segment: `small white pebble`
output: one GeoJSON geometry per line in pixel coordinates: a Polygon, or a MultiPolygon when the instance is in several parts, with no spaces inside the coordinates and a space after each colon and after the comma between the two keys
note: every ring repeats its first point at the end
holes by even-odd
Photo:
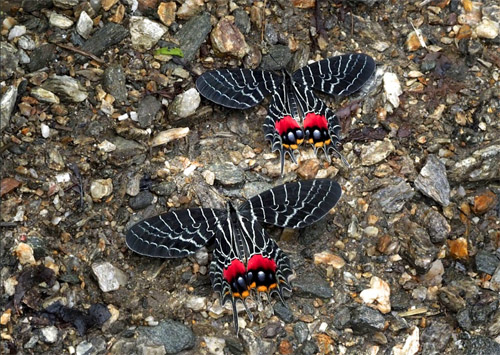
{"type": "Polygon", "coordinates": [[[50,135],[50,127],[47,125],[43,123],[41,125],[41,133],[43,138],[48,138],[50,135]]]}
{"type": "Polygon", "coordinates": [[[137,112],[133,111],[132,111],[130,112],[129,113],[129,117],[132,119],[130,120],[136,121],[138,120],[138,116],[137,112]]]}

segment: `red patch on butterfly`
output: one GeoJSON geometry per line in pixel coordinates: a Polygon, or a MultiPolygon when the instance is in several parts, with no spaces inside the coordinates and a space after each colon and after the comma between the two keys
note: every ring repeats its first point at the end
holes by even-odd
{"type": "Polygon", "coordinates": [[[259,254],[256,254],[249,259],[247,266],[248,271],[253,270],[261,269],[268,270],[275,272],[276,270],[276,264],[274,260],[269,258],[266,258],[259,254]]]}
{"type": "Polygon", "coordinates": [[[328,123],[325,117],[325,116],[319,114],[313,113],[309,113],[305,115],[304,124],[304,130],[305,130],[310,127],[317,127],[320,129],[327,129],[328,127],[328,123]]]}
{"type": "Polygon", "coordinates": [[[275,123],[275,128],[279,134],[280,135],[281,135],[286,132],[290,129],[300,129],[300,127],[296,120],[294,119],[290,116],[284,116],[283,118],[275,123]]]}
{"type": "Polygon", "coordinates": [[[239,260],[237,259],[233,259],[235,260],[232,260],[229,266],[223,270],[223,277],[226,281],[231,282],[237,276],[245,274],[245,267],[243,263],[239,260]]]}

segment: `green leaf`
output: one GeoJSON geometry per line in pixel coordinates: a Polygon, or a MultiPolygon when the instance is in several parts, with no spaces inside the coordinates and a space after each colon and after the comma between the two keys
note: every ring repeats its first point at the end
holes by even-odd
{"type": "Polygon", "coordinates": [[[177,56],[183,58],[184,55],[183,54],[182,50],[179,48],[168,48],[164,47],[156,50],[155,51],[155,55],[168,55],[177,56]]]}

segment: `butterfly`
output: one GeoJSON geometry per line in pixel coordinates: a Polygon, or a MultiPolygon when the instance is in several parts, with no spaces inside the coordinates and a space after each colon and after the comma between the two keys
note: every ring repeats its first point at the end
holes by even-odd
{"type": "Polygon", "coordinates": [[[215,247],[209,271],[213,290],[220,294],[222,306],[229,300],[232,304],[235,330],[238,334],[238,315],[236,307],[239,301],[243,304],[250,320],[254,318],[246,303],[248,297],[260,295],[266,293],[269,301],[275,293],[284,305],[283,290],[291,291],[289,279],[293,273],[289,259],[259,223],[264,223],[287,228],[303,228],[321,219],[335,206],[342,194],[341,186],[335,181],[328,179],[313,179],[281,185],[261,193],[247,200],[236,209],[233,204],[228,203],[225,209],[193,208],[172,211],[140,221],[129,229],[126,235],[126,245],[137,254],[162,258],[178,258],[193,254],[215,238],[215,247]]]}
{"type": "Polygon", "coordinates": [[[330,151],[334,152],[346,163],[340,152],[341,129],[338,117],[324,102],[315,95],[314,90],[338,97],[349,95],[361,89],[371,78],[375,70],[375,61],[369,55],[356,53],[331,57],[305,66],[291,74],[283,70],[281,75],[270,71],[246,69],[219,69],[204,73],[196,80],[196,87],[202,96],[222,106],[235,109],[245,109],[258,105],[267,95],[272,95],[268,111],[263,127],[266,140],[270,141],[272,151],[279,151],[282,176],[285,156],[289,155],[294,163],[297,163],[294,153],[303,142],[311,144],[316,154],[321,148],[328,160],[330,151]]]}

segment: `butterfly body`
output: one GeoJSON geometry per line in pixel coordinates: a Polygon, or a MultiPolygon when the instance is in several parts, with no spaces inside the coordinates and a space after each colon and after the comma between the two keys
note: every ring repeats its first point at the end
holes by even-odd
{"type": "Polygon", "coordinates": [[[215,246],[209,272],[213,288],[221,297],[221,304],[232,302],[234,319],[236,330],[238,317],[236,306],[239,301],[244,305],[250,319],[254,319],[246,304],[246,299],[251,296],[258,296],[263,293],[267,294],[268,299],[275,294],[283,302],[283,290],[291,291],[289,279],[293,273],[288,257],[268,234],[260,223],[272,224],[280,227],[301,228],[309,225],[324,217],[337,202],[341,195],[341,188],[336,182],[326,179],[316,179],[282,185],[266,191],[248,200],[236,209],[230,202],[225,209],[193,208],[168,212],[139,222],[130,228],[126,236],[127,247],[142,255],[166,258],[182,257],[192,254],[215,237],[215,246]]]}
{"type": "Polygon", "coordinates": [[[247,109],[260,103],[266,96],[271,95],[271,101],[263,126],[265,137],[270,142],[272,151],[279,151],[281,160],[281,170],[283,174],[284,161],[286,154],[296,163],[294,152],[305,142],[311,144],[314,150],[322,149],[326,156],[331,150],[340,156],[339,148],[341,139],[341,130],[339,120],[333,111],[320,99],[315,94],[313,89],[334,96],[346,96],[359,90],[373,75],[375,68],[375,60],[364,54],[347,54],[326,59],[307,65],[291,74],[285,71],[280,74],[268,71],[244,69],[222,69],[210,71],[200,76],[196,82],[199,92],[208,99],[225,107],[237,109],[247,109]]]}

